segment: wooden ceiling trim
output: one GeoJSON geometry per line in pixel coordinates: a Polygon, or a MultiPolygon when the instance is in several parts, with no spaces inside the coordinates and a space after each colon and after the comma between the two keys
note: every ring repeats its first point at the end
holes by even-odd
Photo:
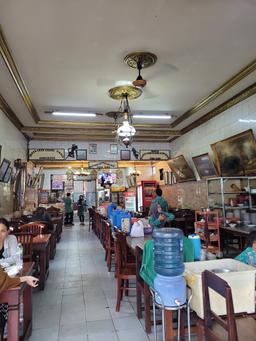
{"type": "MultiPolygon", "coordinates": [[[[94,122],[74,121],[63,121],[41,120],[37,123],[41,126],[41,125],[59,127],[64,126],[62,127],[69,126],[85,126],[93,128],[101,129],[105,129],[104,130],[108,127],[109,127],[114,130],[114,125],[113,123],[105,122],[94,122]]],[[[133,124],[133,125],[136,129],[145,130],[153,130],[158,129],[165,130],[170,132],[174,131],[176,133],[180,131],[178,130],[174,130],[170,129],[170,126],[166,124],[133,124]]]]}
{"type": "Polygon", "coordinates": [[[175,120],[170,126],[172,127],[170,128],[175,128],[177,126],[182,122],[187,119],[214,100],[221,95],[230,89],[240,81],[250,74],[254,71],[256,70],[256,59],[251,62],[251,63],[247,65],[236,74],[211,93],[211,94],[204,98],[187,111],[182,115],[175,120]]]}
{"type": "Polygon", "coordinates": [[[14,59],[5,37],[2,29],[0,25],[0,53],[7,67],[7,68],[11,75],[12,79],[13,79],[18,90],[35,123],[38,123],[40,119],[31,98],[27,88],[22,78],[14,59]]]}
{"type": "Polygon", "coordinates": [[[18,130],[21,130],[23,126],[21,122],[15,113],[8,104],[5,100],[1,94],[0,95],[0,108],[7,117],[14,125],[18,130]]]}
{"type": "MultiPolygon", "coordinates": [[[[73,128],[61,127],[63,128],[57,127],[58,128],[50,127],[41,127],[35,126],[37,127],[24,127],[22,128],[22,132],[30,134],[30,133],[55,134],[69,134],[76,135],[74,134],[93,135],[104,135],[110,136],[108,135],[114,136],[113,132],[112,134],[113,129],[108,128],[104,130],[98,129],[90,130],[92,129],[80,128],[73,128]]],[[[179,136],[181,132],[177,131],[172,131],[174,132],[157,130],[151,131],[137,130],[137,135],[140,136],[164,136],[169,137],[170,135],[171,134],[175,136],[179,136]]]]}
{"type": "MultiPolygon", "coordinates": [[[[190,124],[182,129],[181,130],[181,135],[183,135],[196,128],[222,113],[235,105],[252,96],[256,93],[256,83],[254,83],[231,98],[218,106],[190,124]]],[[[177,139],[179,137],[175,137],[171,139],[168,141],[171,142],[177,139]]]]}
{"type": "MultiPolygon", "coordinates": [[[[87,136],[81,135],[83,136],[77,135],[53,135],[47,134],[43,135],[39,134],[39,135],[34,134],[34,135],[30,137],[30,140],[37,140],[44,141],[42,140],[49,141],[86,141],[109,141],[114,143],[116,140],[115,141],[115,136],[87,136]]],[[[134,140],[139,142],[168,142],[167,137],[163,137],[159,136],[158,137],[154,136],[148,136],[142,137],[136,136],[134,140]]]]}

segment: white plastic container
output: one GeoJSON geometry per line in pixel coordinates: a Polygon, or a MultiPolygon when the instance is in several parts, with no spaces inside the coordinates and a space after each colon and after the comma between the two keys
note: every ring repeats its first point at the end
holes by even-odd
{"type": "MultiPolygon", "coordinates": [[[[216,274],[225,280],[230,286],[232,290],[233,301],[235,313],[243,313],[241,312],[251,313],[255,313],[255,277],[256,269],[253,267],[245,264],[233,259],[219,259],[215,260],[185,263],[185,276],[189,287],[191,287],[193,296],[191,302],[191,307],[197,314],[200,318],[204,318],[203,306],[202,283],[202,277],[201,275],[204,270],[225,269],[229,269],[233,272],[221,273],[216,274]]],[[[226,315],[226,307],[224,299],[210,289],[210,298],[211,308],[217,315],[226,315]]]]}

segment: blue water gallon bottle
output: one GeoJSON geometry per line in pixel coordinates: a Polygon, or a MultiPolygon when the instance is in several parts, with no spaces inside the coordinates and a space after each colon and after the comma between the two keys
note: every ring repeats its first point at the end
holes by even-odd
{"type": "Polygon", "coordinates": [[[168,276],[162,276],[158,274],[156,275],[154,282],[154,288],[157,294],[155,296],[156,302],[165,306],[166,307],[177,307],[186,303],[186,282],[183,276],[176,276],[172,277],[168,276]]]}
{"type": "Polygon", "coordinates": [[[108,205],[107,212],[107,216],[109,221],[110,220],[112,215],[113,210],[116,209],[117,206],[115,205],[117,204],[111,203],[108,205]]]}
{"type": "Polygon", "coordinates": [[[120,209],[117,209],[113,211],[112,214],[112,226],[113,228],[117,226],[119,218],[119,215],[121,211],[120,209]]]}
{"type": "Polygon", "coordinates": [[[188,237],[193,244],[194,248],[194,259],[196,260],[200,260],[201,254],[201,243],[200,236],[196,234],[191,234],[193,235],[189,235],[188,237]]]}
{"type": "Polygon", "coordinates": [[[184,271],[183,254],[183,233],[180,229],[172,228],[160,228],[158,229],[154,229],[153,233],[154,247],[154,262],[155,272],[160,275],[165,276],[177,276],[182,275],[184,271]]]}

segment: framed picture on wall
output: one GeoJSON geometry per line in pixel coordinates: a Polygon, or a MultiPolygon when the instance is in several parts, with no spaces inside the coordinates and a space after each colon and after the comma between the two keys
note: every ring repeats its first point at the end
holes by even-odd
{"type": "Polygon", "coordinates": [[[168,161],[168,164],[173,173],[174,173],[177,180],[177,182],[193,181],[196,180],[195,176],[192,170],[188,164],[186,160],[183,155],[180,155],[168,161]]]}
{"type": "Polygon", "coordinates": [[[208,153],[207,153],[193,157],[192,158],[199,176],[201,179],[205,179],[209,177],[213,177],[217,175],[213,162],[212,162],[208,153]]]}
{"type": "Polygon", "coordinates": [[[5,159],[3,159],[3,160],[0,167],[0,182],[3,182],[4,180],[5,175],[7,171],[10,166],[11,162],[9,160],[5,159]]]}
{"type": "Polygon", "coordinates": [[[97,154],[97,144],[89,144],[89,154],[97,154]]]}
{"type": "Polygon", "coordinates": [[[120,159],[123,160],[131,160],[131,154],[130,150],[121,150],[120,153],[120,159]]]}
{"type": "Polygon", "coordinates": [[[9,167],[6,172],[4,177],[3,180],[4,183],[8,183],[10,181],[12,173],[12,167],[9,167]]]}
{"type": "Polygon", "coordinates": [[[116,144],[110,144],[110,153],[113,154],[117,154],[118,152],[118,145],[116,144]]]}
{"type": "Polygon", "coordinates": [[[76,159],[79,160],[87,160],[87,149],[77,149],[76,154],[76,159]]]}
{"type": "Polygon", "coordinates": [[[242,176],[248,175],[252,175],[256,174],[256,143],[252,129],[250,129],[241,133],[234,135],[223,140],[217,142],[211,145],[211,147],[216,157],[217,163],[217,170],[220,176],[235,176],[239,175],[242,176]]]}

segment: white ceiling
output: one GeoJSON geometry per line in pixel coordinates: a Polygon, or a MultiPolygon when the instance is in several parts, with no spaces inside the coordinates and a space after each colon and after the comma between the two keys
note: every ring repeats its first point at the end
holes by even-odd
{"type": "MultiPolygon", "coordinates": [[[[132,111],[162,113],[173,112],[179,115],[187,110],[194,104],[214,90],[255,58],[256,54],[255,34],[256,30],[256,0],[216,0],[212,1],[198,0],[139,0],[131,0],[127,2],[116,0],[43,0],[0,0],[0,22],[16,62],[41,119],[49,119],[49,115],[44,114],[44,109],[54,107],[81,108],[101,112],[117,110],[119,104],[107,96],[107,89],[118,80],[134,80],[137,76],[135,71],[122,62],[127,53],[138,50],[151,51],[159,57],[155,66],[142,72],[144,78],[148,80],[147,90],[156,96],[148,100],[145,95],[131,103],[132,111]]],[[[10,76],[0,61],[0,91],[8,100],[26,126],[34,124],[22,103],[16,89],[9,86],[10,76]]]]}

